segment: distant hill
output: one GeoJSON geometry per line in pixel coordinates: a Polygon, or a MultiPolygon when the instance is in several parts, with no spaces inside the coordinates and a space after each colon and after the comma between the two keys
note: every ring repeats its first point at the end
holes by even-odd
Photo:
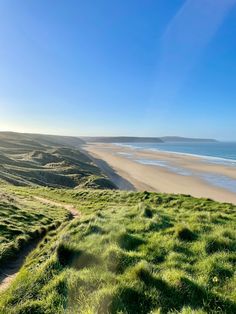
{"type": "Polygon", "coordinates": [[[191,138],[181,137],[175,136],[155,137],[130,137],[123,136],[119,137],[83,137],[81,138],[87,142],[108,143],[156,143],[177,142],[182,142],[186,143],[199,142],[217,142],[216,140],[212,139],[191,138]]]}
{"type": "Polygon", "coordinates": [[[160,138],[156,137],[130,137],[123,136],[119,137],[81,137],[87,142],[93,142],[110,143],[161,143],[163,142],[160,138]]]}
{"type": "Polygon", "coordinates": [[[209,142],[207,143],[214,142],[218,142],[214,139],[210,139],[194,138],[190,138],[174,136],[164,136],[166,137],[161,137],[161,140],[164,142],[181,142],[185,143],[202,142],[200,143],[209,142]]]}
{"type": "Polygon", "coordinates": [[[0,146],[3,147],[13,147],[36,148],[40,146],[42,147],[46,145],[60,146],[64,145],[68,147],[78,147],[85,142],[81,138],[77,137],[67,136],[36,134],[23,133],[11,132],[0,132],[0,146]]]}
{"type": "Polygon", "coordinates": [[[81,152],[79,147],[85,142],[77,137],[31,134],[26,134],[11,132],[0,132],[0,181],[10,183],[14,185],[29,186],[34,185],[55,187],[62,188],[75,188],[79,187],[90,188],[116,188],[114,184],[104,176],[101,171],[88,156],[81,152]]]}

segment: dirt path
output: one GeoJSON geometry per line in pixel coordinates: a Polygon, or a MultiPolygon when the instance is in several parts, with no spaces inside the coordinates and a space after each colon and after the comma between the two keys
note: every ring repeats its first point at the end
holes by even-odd
{"type": "MultiPolygon", "coordinates": [[[[13,280],[17,275],[24,263],[26,258],[37,246],[42,239],[37,239],[28,244],[18,255],[13,261],[9,262],[7,266],[0,269],[0,292],[2,292],[7,289],[13,280]]],[[[42,203],[59,207],[63,207],[71,213],[74,219],[75,218],[80,217],[80,213],[74,206],[70,204],[66,204],[57,202],[41,197],[34,196],[35,199],[42,203]]]]}
{"type": "Polygon", "coordinates": [[[70,204],[68,204],[56,202],[52,200],[47,199],[42,197],[34,196],[35,199],[45,204],[50,205],[56,206],[58,207],[62,207],[69,211],[72,215],[74,217],[79,217],[80,215],[79,211],[72,205],[70,204]]]}
{"type": "Polygon", "coordinates": [[[36,248],[41,239],[37,239],[28,244],[18,255],[17,257],[6,266],[0,269],[0,292],[1,292],[8,288],[8,287],[18,273],[20,269],[23,265],[27,256],[36,248]]]}

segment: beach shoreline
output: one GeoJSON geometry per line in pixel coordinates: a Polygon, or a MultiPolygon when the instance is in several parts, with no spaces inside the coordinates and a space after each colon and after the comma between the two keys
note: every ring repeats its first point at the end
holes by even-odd
{"type": "Polygon", "coordinates": [[[93,158],[95,164],[102,160],[108,167],[101,170],[121,189],[142,191],[144,190],[167,193],[182,194],[187,194],[198,197],[210,198],[219,201],[232,203],[236,204],[236,193],[227,187],[227,182],[232,189],[236,177],[236,167],[231,167],[226,164],[211,163],[206,159],[200,157],[170,152],[147,150],[138,150],[131,147],[127,147],[119,145],[100,143],[89,143],[82,148],[93,158]],[[123,178],[128,185],[121,184],[115,179],[114,172],[119,178],[123,178]],[[215,178],[221,178],[226,181],[225,186],[219,185],[215,178]]]}
{"type": "Polygon", "coordinates": [[[205,160],[209,162],[213,162],[213,163],[217,162],[217,164],[234,165],[236,166],[236,159],[233,159],[216,156],[206,155],[202,155],[200,154],[183,152],[167,150],[163,149],[153,148],[146,148],[138,146],[126,144],[113,143],[112,145],[113,145],[124,148],[130,148],[143,151],[142,150],[159,153],[164,153],[184,156],[195,157],[205,160]]]}

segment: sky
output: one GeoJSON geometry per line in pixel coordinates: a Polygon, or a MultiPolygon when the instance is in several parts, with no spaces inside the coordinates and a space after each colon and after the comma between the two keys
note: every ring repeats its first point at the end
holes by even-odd
{"type": "Polygon", "coordinates": [[[236,0],[85,0],[42,0],[38,1],[26,0],[0,0],[0,130],[68,135],[109,136],[119,135],[140,136],[157,136],[172,135],[214,138],[224,140],[236,140],[236,0]]]}

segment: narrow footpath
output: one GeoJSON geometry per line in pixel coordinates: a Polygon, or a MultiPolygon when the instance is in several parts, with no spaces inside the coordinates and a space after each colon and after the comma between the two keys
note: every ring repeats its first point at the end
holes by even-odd
{"type": "MultiPolygon", "coordinates": [[[[17,257],[13,260],[12,260],[4,267],[0,269],[0,292],[2,292],[7,289],[15,277],[16,277],[24,263],[27,257],[38,245],[42,240],[44,238],[40,238],[30,242],[22,251],[18,253],[17,257]]],[[[56,202],[42,197],[34,196],[35,199],[42,203],[49,205],[51,205],[64,208],[72,214],[73,219],[81,216],[80,213],[73,205],[56,202]]]]}

